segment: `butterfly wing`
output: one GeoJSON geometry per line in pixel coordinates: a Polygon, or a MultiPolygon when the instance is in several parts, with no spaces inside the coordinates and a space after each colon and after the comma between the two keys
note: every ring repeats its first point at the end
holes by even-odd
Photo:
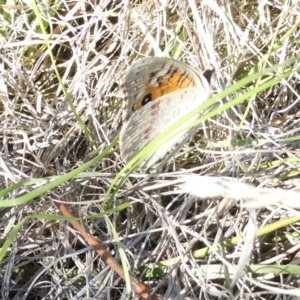
{"type": "Polygon", "coordinates": [[[182,89],[190,87],[209,88],[209,84],[204,76],[189,66],[185,64],[170,58],[165,58],[151,57],[141,59],[134,63],[128,72],[123,86],[126,98],[123,105],[123,122],[128,121],[132,114],[148,103],[165,95],[176,91],[182,89]]]}
{"type": "MultiPolygon", "coordinates": [[[[122,129],[120,137],[121,153],[124,160],[128,162],[156,137],[163,132],[173,124],[198,107],[206,100],[207,100],[210,94],[210,89],[208,85],[205,87],[192,87],[176,91],[170,94],[165,95],[156,100],[151,102],[134,113],[122,129]]],[[[185,132],[171,139],[149,156],[146,161],[143,162],[143,167],[148,167],[163,156],[176,145],[176,143],[187,133],[185,132]]],[[[193,122],[197,117],[197,115],[178,127],[179,129],[184,127],[193,122]]]]}

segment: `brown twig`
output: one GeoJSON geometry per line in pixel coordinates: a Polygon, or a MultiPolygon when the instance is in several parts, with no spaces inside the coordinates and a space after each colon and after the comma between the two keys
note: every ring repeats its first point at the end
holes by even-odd
{"type": "MultiPolygon", "coordinates": [[[[85,229],[81,225],[79,221],[75,220],[69,220],[70,224],[77,230],[88,243],[88,244],[94,248],[104,262],[106,264],[112,268],[121,278],[125,280],[125,277],[123,269],[116,261],[113,257],[102,245],[99,241],[87,233],[85,229]]],[[[151,295],[149,290],[146,285],[136,279],[132,276],[130,276],[131,283],[132,289],[144,299],[153,300],[161,300],[162,298],[155,294],[151,295]]],[[[53,201],[54,203],[59,209],[64,216],[69,217],[74,217],[65,204],[60,203],[53,201]]]]}

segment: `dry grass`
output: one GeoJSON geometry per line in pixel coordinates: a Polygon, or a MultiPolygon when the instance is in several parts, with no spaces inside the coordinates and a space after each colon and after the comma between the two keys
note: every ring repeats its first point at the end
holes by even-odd
{"type": "MultiPolygon", "coordinates": [[[[224,1],[170,1],[160,2],[155,0],[130,2],[89,1],[39,2],[38,8],[20,0],[17,6],[0,5],[1,77],[1,154],[0,158],[1,210],[0,228],[2,249],[0,253],[1,299],[126,299],[137,299],[136,295],[128,295],[124,283],[106,266],[78,234],[61,218],[52,201],[64,201],[78,217],[96,217],[82,220],[90,233],[100,240],[118,260],[123,253],[128,270],[166,299],[296,299],[299,294],[299,218],[290,201],[287,205],[283,198],[271,200],[275,188],[291,189],[298,186],[299,168],[299,75],[300,3],[296,1],[224,1]],[[121,127],[121,105],[123,97],[120,88],[126,71],[133,61],[145,56],[171,56],[198,69],[215,67],[216,71],[213,92],[225,106],[214,113],[198,133],[156,177],[136,170],[112,189],[111,184],[124,165],[120,157],[118,145],[101,157],[97,156],[115,139],[121,127]],[[229,201],[244,188],[220,182],[199,186],[198,192],[203,201],[177,190],[182,175],[195,174],[238,180],[273,189],[269,197],[249,194],[262,208],[258,210],[244,208],[239,201],[229,201]],[[97,217],[104,207],[115,207],[128,202],[130,207],[104,217],[97,217]],[[240,84],[225,97],[221,91],[243,79],[249,80],[240,84]],[[220,195],[207,193],[219,187],[215,183],[222,187],[220,195]],[[117,244],[109,219],[121,242],[117,244]],[[46,35],[40,23],[42,17],[46,35]],[[52,52],[54,65],[48,50],[52,52]]],[[[297,194],[288,194],[293,200],[297,204],[297,194]]]]}

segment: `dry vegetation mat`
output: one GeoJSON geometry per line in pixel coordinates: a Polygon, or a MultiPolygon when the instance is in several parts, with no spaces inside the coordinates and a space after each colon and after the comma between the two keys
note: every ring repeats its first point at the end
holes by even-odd
{"type": "Polygon", "coordinates": [[[149,1],[21,1],[0,3],[0,108],[1,112],[0,199],[0,299],[161,299],[297,299],[300,295],[299,193],[300,93],[300,1],[221,1],[217,0],[149,1]],[[174,136],[181,120],[165,131],[126,164],[120,154],[119,134],[122,127],[122,109],[125,99],[122,87],[127,71],[135,62],[144,57],[171,57],[201,72],[206,69],[215,69],[211,84],[211,97],[184,120],[192,120],[188,128],[197,128],[179,149],[171,149],[163,164],[157,161],[147,169],[139,167],[143,160],[174,136]]]}

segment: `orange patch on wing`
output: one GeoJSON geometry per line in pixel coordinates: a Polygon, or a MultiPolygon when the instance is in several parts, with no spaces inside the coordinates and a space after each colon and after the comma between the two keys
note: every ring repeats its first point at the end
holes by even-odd
{"type": "Polygon", "coordinates": [[[148,85],[145,90],[143,94],[137,100],[133,107],[134,112],[135,111],[139,110],[142,106],[142,102],[145,97],[149,95],[151,95],[151,101],[155,100],[159,98],[164,95],[169,94],[177,90],[186,88],[194,85],[195,84],[191,84],[193,80],[192,76],[189,76],[183,72],[179,71],[181,70],[176,70],[178,71],[172,73],[172,74],[169,78],[165,78],[160,82],[158,86],[154,86],[148,85]]]}

